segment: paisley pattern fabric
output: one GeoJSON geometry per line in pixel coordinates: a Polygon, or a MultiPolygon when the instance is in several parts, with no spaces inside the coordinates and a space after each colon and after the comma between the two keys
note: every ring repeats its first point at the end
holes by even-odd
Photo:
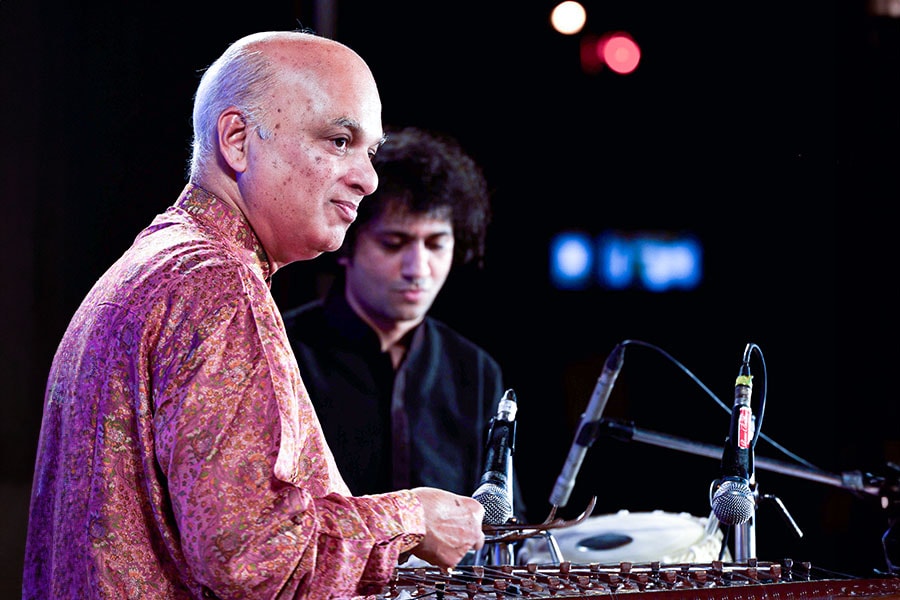
{"type": "Polygon", "coordinates": [[[177,201],[139,234],[130,249],[96,282],[74,316],[58,348],[49,375],[32,492],[23,580],[23,599],[106,598],[110,599],[255,598],[342,598],[377,593],[389,578],[400,554],[418,544],[425,532],[422,508],[411,491],[352,498],[335,464],[303,382],[268,285],[272,270],[261,245],[246,220],[225,203],[199,187],[188,184],[177,201]]]}

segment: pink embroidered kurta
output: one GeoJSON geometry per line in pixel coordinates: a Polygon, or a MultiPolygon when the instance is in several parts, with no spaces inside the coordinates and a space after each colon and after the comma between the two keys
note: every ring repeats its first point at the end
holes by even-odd
{"type": "Polygon", "coordinates": [[[23,582],[23,600],[91,598],[148,600],[194,598],[313,598],[350,597],[379,591],[390,576],[399,556],[420,541],[424,531],[422,508],[411,491],[352,498],[336,468],[304,386],[268,284],[271,268],[260,244],[244,217],[205,190],[188,184],[177,202],[139,234],[131,248],[96,283],[74,316],[58,348],[49,375],[32,492],[23,582]]]}

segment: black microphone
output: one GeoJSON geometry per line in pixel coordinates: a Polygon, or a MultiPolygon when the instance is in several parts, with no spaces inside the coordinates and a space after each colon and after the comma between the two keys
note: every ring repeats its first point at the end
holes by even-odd
{"type": "Polygon", "coordinates": [[[718,520],[725,525],[740,525],[750,520],[755,508],[755,498],[752,488],[754,475],[753,468],[752,439],[754,435],[751,405],[752,379],[746,355],[735,382],[735,401],[732,409],[729,435],[726,439],[722,454],[721,467],[722,478],[712,481],[710,489],[710,501],[713,512],[718,520]]]}
{"type": "Polygon", "coordinates": [[[563,468],[557,479],[549,500],[552,505],[559,507],[565,506],[574,487],[575,479],[587,450],[597,438],[602,414],[616,379],[622,366],[624,358],[624,345],[620,343],[613,350],[607,358],[588,405],[581,417],[579,427],[563,468]]]}
{"type": "Polygon", "coordinates": [[[487,436],[484,469],[479,485],[472,496],[485,508],[483,524],[496,525],[506,523],[513,515],[512,468],[512,456],[515,450],[516,418],[517,406],[516,395],[512,389],[508,389],[499,402],[496,416],[492,418],[487,436]]]}

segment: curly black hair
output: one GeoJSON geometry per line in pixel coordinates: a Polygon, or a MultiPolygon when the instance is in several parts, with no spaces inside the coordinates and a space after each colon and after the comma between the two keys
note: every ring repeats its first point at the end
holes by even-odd
{"type": "Polygon", "coordinates": [[[373,162],[379,177],[379,184],[375,192],[362,200],[355,223],[348,229],[343,245],[339,251],[344,256],[352,254],[356,241],[356,232],[374,219],[391,210],[416,215],[427,215],[450,220],[454,237],[454,264],[463,264],[475,261],[479,267],[483,265],[486,233],[491,218],[490,193],[482,170],[469,155],[465,153],[456,139],[436,131],[408,126],[401,128],[386,128],[386,141],[376,154],[373,162]]]}

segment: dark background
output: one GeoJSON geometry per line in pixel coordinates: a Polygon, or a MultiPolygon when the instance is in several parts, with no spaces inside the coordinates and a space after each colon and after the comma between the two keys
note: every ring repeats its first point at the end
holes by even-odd
{"type": "MultiPolygon", "coordinates": [[[[627,29],[642,47],[642,62],[634,74],[583,73],[578,62],[578,37],[555,34],[547,22],[554,2],[257,2],[234,6],[210,2],[42,2],[0,0],[0,100],[2,104],[2,356],[4,395],[2,419],[0,597],[18,597],[28,500],[47,368],[68,320],[91,284],[152,218],[174,201],[183,186],[189,148],[191,99],[201,71],[237,37],[259,30],[310,26],[355,48],[369,63],[379,83],[386,124],[427,126],[454,135],[482,166],[494,191],[495,211],[485,268],[455,271],[434,311],[498,357],[520,402],[517,461],[532,520],[543,520],[550,507],[547,500],[608,352],[626,338],[650,343],[679,361],[729,407],[744,347],[755,342],[764,354],[753,358],[755,408],[766,390],[765,435],[831,474],[857,470],[885,475],[888,461],[900,462],[900,416],[896,392],[894,219],[900,146],[900,21],[863,2],[679,3],[587,0],[587,34],[627,29]],[[606,230],[691,232],[704,245],[704,281],[697,291],[668,293],[553,290],[548,280],[548,246],[553,233],[571,228],[594,235],[606,230]]],[[[789,557],[844,572],[867,574],[885,567],[880,542],[888,517],[872,496],[777,472],[756,471],[761,492],[778,496],[806,535],[797,541],[773,504],[764,502],[757,514],[757,555],[765,561],[789,557]]],[[[564,516],[575,516],[596,495],[596,514],[660,510],[707,516],[709,483],[718,476],[718,461],[673,450],[600,438],[588,452],[564,516]]],[[[641,428],[720,447],[727,432],[729,415],[663,353],[631,345],[604,415],[633,421],[641,428]]],[[[289,266],[275,276],[272,290],[283,309],[315,296],[332,265],[327,257],[289,266]]],[[[763,440],[756,456],[790,460],[763,440]]]]}

